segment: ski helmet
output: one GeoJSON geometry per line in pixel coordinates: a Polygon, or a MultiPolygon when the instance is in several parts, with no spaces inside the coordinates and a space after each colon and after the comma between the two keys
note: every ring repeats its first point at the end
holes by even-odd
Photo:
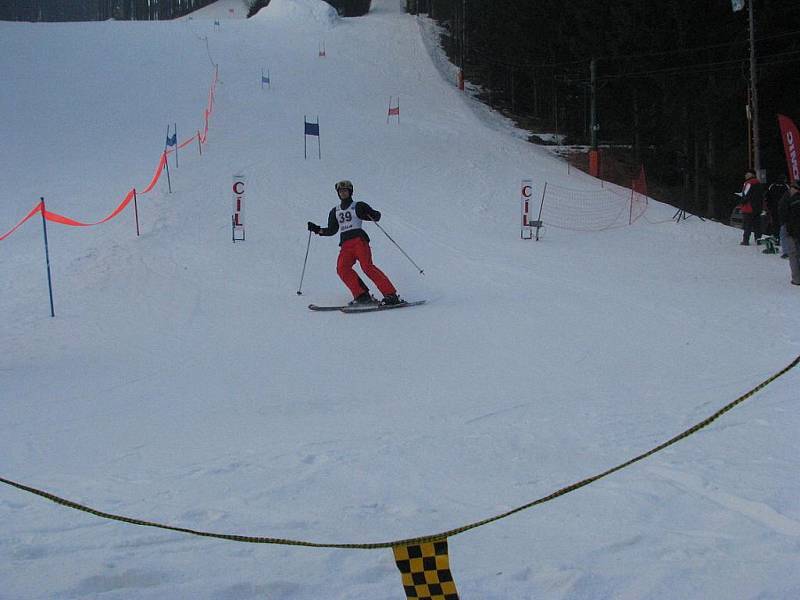
{"type": "Polygon", "coordinates": [[[342,189],[348,189],[352,197],[353,191],[353,185],[351,181],[347,180],[341,180],[335,184],[335,189],[337,193],[342,189]]]}

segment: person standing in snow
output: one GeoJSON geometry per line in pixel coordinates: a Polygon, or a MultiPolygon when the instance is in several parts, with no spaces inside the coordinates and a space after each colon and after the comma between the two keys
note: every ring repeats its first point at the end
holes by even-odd
{"type": "Polygon", "coordinates": [[[353,268],[358,261],[362,270],[376,285],[383,296],[382,305],[394,305],[403,302],[398,296],[396,288],[385,274],[373,264],[369,238],[362,226],[363,221],[379,221],[382,214],[364,202],[353,200],[353,183],[347,179],[335,183],[335,189],[341,202],[329,211],[327,227],[322,227],[309,221],[307,225],[309,231],[322,236],[332,236],[340,232],[340,251],[337,262],[337,273],[353,295],[350,305],[369,304],[374,301],[366,285],[353,268]]]}
{"type": "Polygon", "coordinates": [[[769,218],[766,234],[777,238],[779,238],[780,224],[777,212],[777,207],[780,200],[788,189],[785,175],[781,181],[769,185],[765,193],[764,200],[767,214],[769,218]]]}
{"type": "Polygon", "coordinates": [[[742,202],[739,206],[743,219],[743,237],[741,245],[749,245],[750,234],[752,233],[757,244],[761,236],[761,213],[763,208],[764,186],[752,171],[745,172],[745,179],[741,194],[742,202]]]}
{"type": "Polygon", "coordinates": [[[794,181],[779,202],[778,209],[782,233],[785,233],[785,248],[790,265],[791,277],[791,283],[800,286],[800,181],[794,181]]]}

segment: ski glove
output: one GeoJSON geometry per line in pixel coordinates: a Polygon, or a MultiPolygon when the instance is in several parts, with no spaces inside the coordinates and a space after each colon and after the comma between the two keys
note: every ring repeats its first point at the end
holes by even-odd
{"type": "Polygon", "coordinates": [[[308,231],[318,234],[320,233],[321,227],[312,222],[308,221],[307,226],[308,231]]]}
{"type": "Polygon", "coordinates": [[[381,213],[374,209],[370,216],[371,220],[375,222],[379,221],[381,217],[381,213]]]}

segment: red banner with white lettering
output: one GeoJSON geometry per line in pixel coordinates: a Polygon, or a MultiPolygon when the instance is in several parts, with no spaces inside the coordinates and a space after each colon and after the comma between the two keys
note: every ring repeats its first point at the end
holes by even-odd
{"type": "Polygon", "coordinates": [[[787,161],[788,170],[791,181],[796,181],[800,180],[800,156],[798,156],[800,141],[800,134],[794,122],[788,117],[779,114],[778,118],[787,161]]]}

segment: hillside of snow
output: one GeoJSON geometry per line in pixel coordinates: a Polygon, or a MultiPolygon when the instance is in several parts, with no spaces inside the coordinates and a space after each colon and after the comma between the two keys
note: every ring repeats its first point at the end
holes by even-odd
{"type": "MultiPolygon", "coordinates": [[[[502,513],[624,462],[698,423],[791,362],[800,352],[800,295],[785,260],[739,244],[741,231],[693,217],[676,224],[672,208],[652,201],[634,225],[589,232],[546,226],[541,241],[520,241],[520,179],[533,179],[535,199],[544,188],[602,193],[601,184],[538,147],[443,78],[429,23],[403,12],[403,0],[374,0],[368,16],[339,20],[321,0],[276,0],[249,21],[239,0],[223,0],[177,22],[0,23],[0,62],[6,83],[0,94],[0,237],[44,198],[49,211],[91,224],[109,215],[131,188],[144,189],[159,162],[168,125],[184,141],[202,130],[216,63],[220,70],[206,144],[191,143],[169,158],[171,193],[164,173],[151,193],[138,197],[139,237],[132,205],[101,226],[47,225],[55,316],[51,319],[40,214],[0,242],[0,476],[107,512],[203,531],[330,543],[382,542],[442,532],[502,513]],[[407,299],[427,299],[425,306],[371,314],[311,313],[306,305],[346,303],[351,296],[336,275],[337,238],[311,237],[301,296],[297,295],[308,241],[307,220],[322,224],[337,200],[333,184],[352,179],[356,196],[382,212],[381,226],[424,271],[423,275],[373,223],[366,223],[375,261],[407,299]],[[246,176],[245,242],[231,243],[232,176],[246,176]],[[320,123],[320,138],[304,137],[304,119],[320,123]],[[390,97],[400,97],[401,115],[386,122],[390,97]]],[[[452,572],[462,600],[583,599],[786,599],[800,597],[800,517],[796,402],[800,371],[794,369],[696,435],[574,493],[449,539],[452,572]]],[[[404,590],[390,550],[322,549],[221,541],[101,519],[0,484],[0,600],[69,598],[148,599],[400,600],[404,590]]]]}

